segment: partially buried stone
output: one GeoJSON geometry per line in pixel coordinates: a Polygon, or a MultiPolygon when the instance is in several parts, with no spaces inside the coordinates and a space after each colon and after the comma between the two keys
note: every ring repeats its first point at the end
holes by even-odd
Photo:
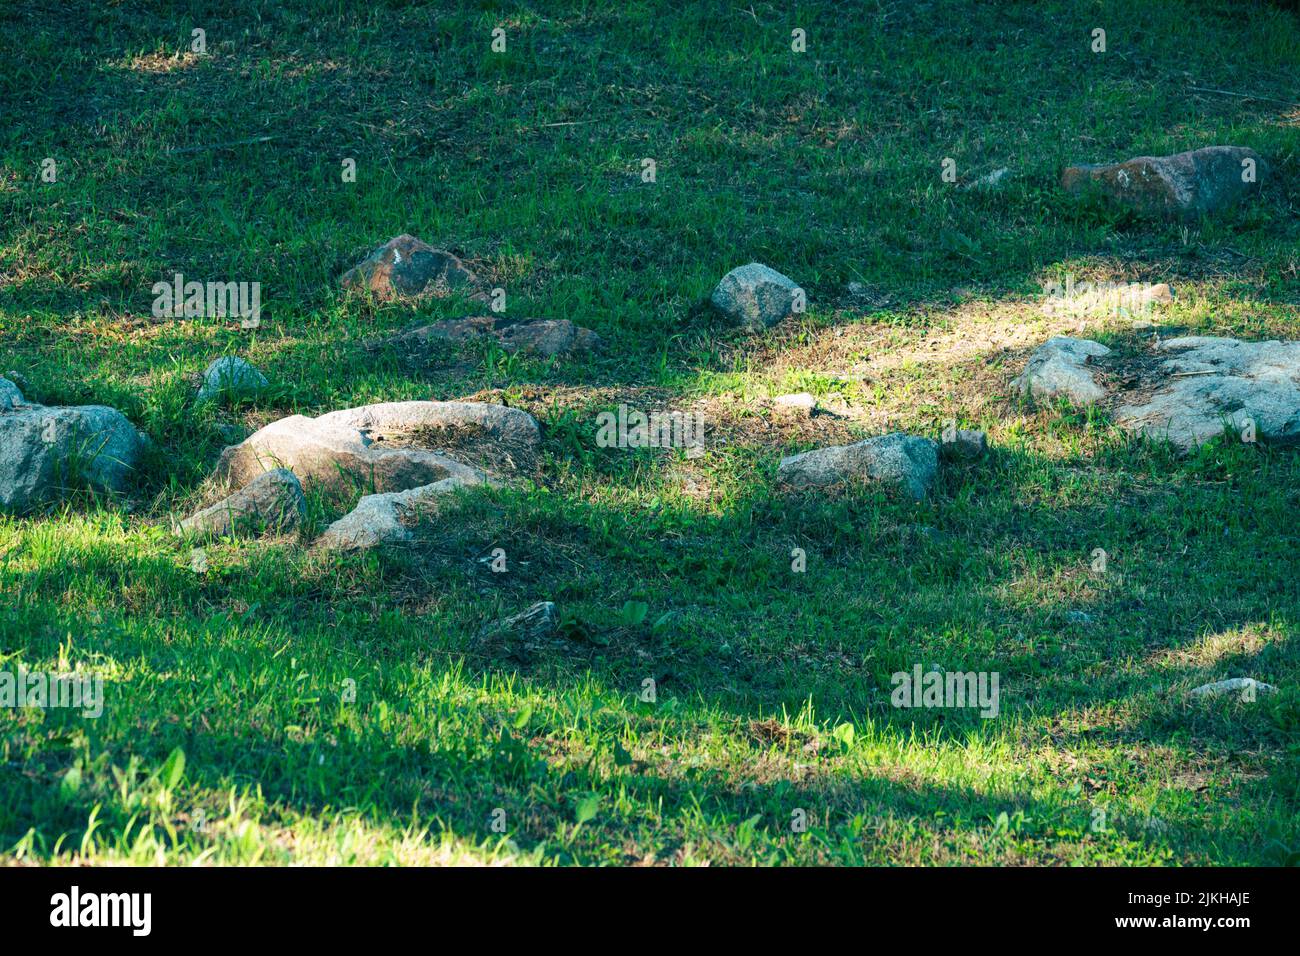
{"type": "Polygon", "coordinates": [[[1143,215],[1188,218],[1222,211],[1258,191],[1266,171],[1262,158],[1253,149],[1233,146],[1213,146],[1162,157],[1142,156],[1112,165],[1084,165],[1068,167],[1062,173],[1062,187],[1074,194],[1097,193],[1109,201],[1143,215]]]}
{"type": "Polygon", "coordinates": [[[365,259],[342,276],[341,283],[347,289],[367,289],[383,300],[431,293],[443,293],[473,285],[478,280],[473,272],[453,253],[437,249],[409,234],[401,234],[376,249],[365,259]]]}
{"type": "Polygon", "coordinates": [[[783,458],[778,469],[779,479],[797,488],[821,487],[858,479],[866,479],[899,487],[914,499],[924,498],[937,476],[939,463],[938,444],[930,439],[908,435],[900,432],[868,439],[851,445],[826,447],[783,458]]]}
{"type": "Polygon", "coordinates": [[[235,493],[215,504],[197,512],[179,523],[177,532],[204,532],[216,535],[227,535],[243,533],[254,534],[275,530],[286,531],[298,526],[306,514],[305,500],[300,483],[291,471],[281,468],[266,472],[235,493]]]}

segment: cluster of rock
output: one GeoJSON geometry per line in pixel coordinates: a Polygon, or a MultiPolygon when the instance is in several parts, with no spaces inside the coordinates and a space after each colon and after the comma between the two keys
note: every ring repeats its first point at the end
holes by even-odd
{"type": "Polygon", "coordinates": [[[602,344],[600,337],[593,331],[576,325],[568,319],[509,319],[498,316],[472,316],[463,318],[444,320],[412,328],[385,339],[365,343],[371,349],[386,346],[418,351],[434,343],[449,343],[458,344],[487,339],[493,340],[508,352],[523,351],[547,357],[597,350],[602,344]]]}
{"type": "MultiPolygon", "coordinates": [[[[487,298],[474,272],[454,254],[436,248],[411,235],[403,234],[383,244],[340,278],[343,288],[367,291],[381,301],[439,296],[458,290],[481,302],[487,298]]],[[[368,349],[390,346],[416,351],[440,343],[460,344],[491,339],[508,352],[520,351],[550,357],[600,349],[602,342],[597,334],[566,319],[509,319],[499,316],[477,315],[439,321],[403,331],[394,336],[364,343],[368,349]]]]}
{"type": "Polygon", "coordinates": [[[295,414],[265,426],[239,444],[225,448],[216,466],[215,480],[235,492],[180,523],[180,530],[223,534],[241,530],[283,530],[296,526],[304,513],[303,485],[339,490],[360,486],[375,490],[362,498],[352,511],[330,525],[316,542],[319,547],[336,550],[362,550],[414,540],[419,520],[437,515],[449,505],[453,491],[498,482],[495,472],[510,473],[532,464],[541,438],[537,422],[524,411],[505,406],[472,402],[407,401],[371,405],[328,413],[315,418],[295,414]]]}
{"type": "Polygon", "coordinates": [[[1079,406],[1104,403],[1112,409],[1117,424],[1155,440],[1166,440],[1184,452],[1227,432],[1248,433],[1252,440],[1292,443],[1300,440],[1300,342],[1267,341],[1253,342],[1210,336],[1187,336],[1163,340],[1154,345],[1155,363],[1134,362],[1114,355],[1111,349],[1095,341],[1055,336],[1031,355],[1022,374],[1011,385],[1023,395],[1047,400],[1062,399],[1079,406]],[[1103,383],[1111,379],[1127,384],[1112,388],[1103,383]]]}

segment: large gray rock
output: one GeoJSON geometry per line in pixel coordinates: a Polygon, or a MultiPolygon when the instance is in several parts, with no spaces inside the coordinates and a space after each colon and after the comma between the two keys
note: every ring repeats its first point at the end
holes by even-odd
{"type": "Polygon", "coordinates": [[[316,542],[318,548],[337,551],[364,551],[383,546],[409,543],[415,539],[417,526],[421,520],[443,513],[453,504],[452,492],[478,484],[484,481],[455,476],[404,491],[363,496],[352,511],[330,525],[316,542]]]}
{"type": "Polygon", "coordinates": [[[1281,443],[1300,442],[1300,342],[1265,341],[1249,342],[1217,337],[1193,336],[1166,340],[1159,345],[1159,354],[1165,356],[1159,370],[1159,390],[1140,400],[1133,400],[1116,410],[1117,423],[1155,439],[1167,439],[1182,451],[1190,449],[1223,433],[1229,427],[1239,434],[1253,422],[1256,439],[1281,443]]]}
{"type": "Polygon", "coordinates": [[[1095,192],[1110,201],[1144,215],[1174,217],[1194,217],[1225,209],[1257,191],[1266,171],[1262,158],[1250,148],[1230,146],[1213,146],[1163,157],[1142,156],[1112,165],[1085,165],[1066,168],[1062,175],[1062,185],[1067,191],[1078,194],[1095,192]],[[1253,176],[1248,174],[1248,167],[1253,169],[1253,176]]]}
{"type": "Polygon", "coordinates": [[[176,530],[180,533],[202,532],[217,535],[229,535],[241,533],[257,534],[267,531],[286,531],[297,527],[306,515],[305,497],[297,477],[288,469],[275,469],[259,476],[242,489],[210,507],[201,510],[180,522],[176,530]]]}
{"type": "Polygon", "coordinates": [[[17,388],[3,389],[11,403],[0,402],[0,507],[19,510],[62,496],[69,488],[84,482],[101,489],[119,492],[126,489],[129,478],[146,446],[146,441],[120,412],[105,406],[44,406],[37,404],[12,405],[17,388]]]}
{"type": "Polygon", "coordinates": [[[407,233],[392,239],[372,252],[367,258],[342,276],[341,284],[348,289],[367,289],[381,300],[429,294],[440,294],[472,286],[477,281],[473,272],[455,255],[435,248],[407,233]]]}
{"type": "Polygon", "coordinates": [[[496,316],[471,316],[463,318],[443,320],[405,331],[380,343],[411,349],[423,348],[434,342],[462,343],[487,338],[495,339],[506,352],[525,351],[548,357],[600,348],[601,340],[597,334],[566,319],[508,319],[496,316]]]}
{"type": "Polygon", "coordinates": [[[780,322],[794,311],[799,287],[789,278],[765,265],[758,263],[751,263],[732,270],[719,283],[713,292],[710,300],[714,307],[733,323],[751,330],[761,330],[780,322]]]}
{"type": "Polygon", "coordinates": [[[915,499],[924,498],[937,476],[939,463],[939,445],[932,440],[900,433],[894,433],[843,446],[833,446],[783,458],[779,464],[778,476],[780,480],[798,488],[827,486],[857,479],[867,479],[897,486],[915,499]]]}
{"type": "Polygon", "coordinates": [[[265,376],[244,359],[236,356],[225,356],[214,361],[209,365],[203,374],[197,397],[201,401],[222,397],[235,399],[254,396],[270,385],[265,376]]]}
{"type": "Polygon", "coordinates": [[[1076,405],[1088,405],[1101,400],[1105,395],[1104,389],[1098,385],[1089,366],[1090,359],[1110,354],[1108,348],[1096,342],[1055,335],[1031,355],[1022,374],[1011,382],[1012,387],[1023,395],[1050,400],[1063,396],[1076,405]]]}
{"type": "Polygon", "coordinates": [[[379,492],[400,491],[456,477],[472,482],[483,481],[485,468],[462,463],[449,452],[499,468],[513,468],[530,461],[540,443],[540,430],[534,418],[521,410],[491,403],[411,401],[372,405],[329,413],[316,418],[295,415],[268,425],[238,444],[224,449],[216,473],[240,488],[268,469],[287,467],[302,481],[347,487],[356,481],[379,492]]]}

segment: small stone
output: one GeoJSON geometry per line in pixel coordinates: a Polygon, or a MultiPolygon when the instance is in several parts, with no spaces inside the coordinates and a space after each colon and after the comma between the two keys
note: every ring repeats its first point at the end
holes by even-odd
{"type": "Polygon", "coordinates": [[[1257,681],[1252,678],[1232,678],[1202,685],[1190,691],[1190,696],[1201,698],[1213,698],[1232,693],[1240,693],[1247,697],[1253,693],[1267,693],[1274,692],[1278,689],[1272,685],[1257,681]]]}
{"type": "Polygon", "coordinates": [[[938,474],[938,444],[932,440],[900,433],[893,433],[852,444],[818,449],[781,459],[778,471],[779,479],[797,488],[820,487],[858,479],[867,479],[897,486],[917,500],[924,498],[938,474]]]}
{"type": "Polygon", "coordinates": [[[1089,359],[1109,354],[1110,350],[1097,342],[1063,336],[1054,336],[1031,355],[1022,374],[1010,384],[1023,395],[1048,400],[1063,396],[1076,405],[1092,404],[1103,398],[1106,393],[1096,382],[1088,367],[1089,359]]]}
{"type": "Polygon", "coordinates": [[[244,359],[236,356],[225,356],[214,361],[209,365],[203,374],[197,397],[200,402],[220,397],[235,399],[251,397],[268,387],[269,383],[265,376],[244,359]]]}
{"type": "Polygon", "coordinates": [[[1097,193],[1110,201],[1143,215],[1191,218],[1220,211],[1257,192],[1265,174],[1265,161],[1252,149],[1233,146],[1213,146],[1163,157],[1142,156],[1112,165],[1085,165],[1069,167],[1062,172],[1061,184],[1066,191],[1076,194],[1097,193]]]}
{"type": "Polygon", "coordinates": [[[719,283],[713,292],[710,301],[729,321],[752,331],[760,331],[781,321],[794,311],[800,289],[791,279],[763,264],[751,263],[732,270],[719,283]]]}
{"type": "Polygon", "coordinates": [[[526,658],[532,653],[552,647],[559,643],[559,616],[553,602],[545,601],[536,603],[519,613],[508,618],[487,624],[480,631],[477,637],[478,643],[491,653],[526,658]]]}
{"type": "Polygon", "coordinates": [[[950,439],[946,436],[941,443],[941,453],[946,460],[974,460],[984,455],[987,450],[987,439],[985,433],[980,430],[963,430],[955,430],[950,439]]]}
{"type": "Polygon", "coordinates": [[[306,503],[301,486],[295,475],[286,469],[276,469],[265,473],[234,494],[211,506],[197,512],[179,523],[176,533],[201,532],[217,535],[258,534],[269,531],[286,531],[297,527],[306,516],[306,503]]]}
{"type": "Polygon", "coordinates": [[[426,294],[440,294],[474,285],[478,278],[456,255],[435,248],[407,233],[392,239],[372,252],[367,258],[344,274],[340,281],[345,289],[367,289],[382,300],[426,294]]]}

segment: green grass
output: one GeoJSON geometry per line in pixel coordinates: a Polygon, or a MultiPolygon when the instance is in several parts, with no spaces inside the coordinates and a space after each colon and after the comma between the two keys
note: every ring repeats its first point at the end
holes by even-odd
{"type": "MultiPolygon", "coordinates": [[[[562,4],[124,3],[10,4],[0,12],[0,358],[37,401],[116,406],[159,445],[129,497],[115,501],[85,489],[39,513],[0,518],[0,669],[83,670],[105,678],[104,716],[0,709],[0,861],[36,862],[718,864],[1289,864],[1300,854],[1300,455],[1221,441],[1186,459],[1125,437],[1100,415],[1009,401],[1004,384],[1037,343],[1078,323],[1044,317],[1036,294],[1053,277],[1172,282],[1179,296],[1159,321],[1208,334],[1295,337],[1300,310],[1300,105],[1300,19],[1269,4],[1190,3],[562,4]],[[533,481],[472,498],[411,553],[339,558],[308,545],[351,502],[313,494],[307,535],[206,543],[203,572],[167,523],[196,504],[221,446],[268,421],[384,400],[473,397],[526,407],[545,427],[545,456],[533,481]],[[541,361],[475,348],[428,365],[362,349],[362,341],[416,322],[482,310],[460,298],[381,306],[341,294],[336,278],[369,248],[403,231],[466,256],[517,316],[569,318],[600,333],[608,347],[595,357],[541,361]],[[1276,173],[1261,200],[1210,223],[1154,224],[1068,200],[1055,185],[1060,167],[1221,143],[1255,147],[1276,173]],[[781,454],[899,428],[935,436],[948,418],[990,433],[987,459],[950,468],[922,505],[875,488],[790,497],[773,482],[781,454]],[[809,313],[755,338],[723,328],[697,305],[728,269],[758,259],[807,288],[809,313]],[[596,412],[620,403],[706,409],[710,451],[702,458],[595,447],[596,412]],[[178,271],[193,279],[262,283],[263,325],[151,317],[151,286],[178,271]],[[889,675],[918,665],[1001,674],[1001,714],[891,708],[889,675]],[[572,644],[523,664],[485,656],[472,639],[482,624],[543,599],[558,603],[572,644]],[[196,404],[191,379],[220,354],[246,355],[275,385],[256,402],[196,404]],[[1257,701],[1188,702],[1189,687],[1249,675],[1282,689],[1257,701]],[[768,397],[806,389],[843,415],[799,423],[771,412],[768,397]],[[964,191],[939,179],[947,156],[964,182],[1006,165],[1014,174],[997,192],[964,191]],[[478,560],[499,546],[509,555],[504,575],[478,560]],[[207,55],[187,54],[193,28],[206,30],[207,55]],[[1107,30],[1107,53],[1089,51],[1093,27],[1107,30]],[[793,28],[807,30],[808,52],[790,52],[793,28]],[[495,26],[507,29],[506,53],[488,49],[495,26]]],[[[1086,333],[1136,346],[1126,324],[1096,317],[1086,333]]]]}

